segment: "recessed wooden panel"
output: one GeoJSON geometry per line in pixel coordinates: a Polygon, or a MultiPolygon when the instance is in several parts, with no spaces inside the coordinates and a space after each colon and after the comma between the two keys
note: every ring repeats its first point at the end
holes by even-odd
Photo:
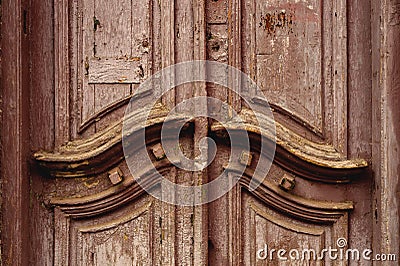
{"type": "MultiPolygon", "coordinates": [[[[347,239],[347,216],[345,215],[334,223],[324,224],[317,224],[309,223],[298,220],[277,212],[268,206],[260,202],[248,194],[244,194],[242,210],[243,212],[243,251],[244,265],[276,265],[305,265],[302,263],[307,263],[307,265],[326,265],[328,257],[327,254],[320,253],[326,248],[337,248],[336,241],[340,238],[347,239]],[[282,249],[287,252],[281,256],[288,258],[286,260],[279,259],[277,252],[282,249]],[[263,252],[256,253],[263,248],[263,252]],[[264,251],[268,251],[266,255],[264,251]]],[[[341,262],[336,262],[340,265],[341,262]]]]}
{"type": "Polygon", "coordinates": [[[322,129],[322,44],[322,13],[321,4],[319,0],[298,2],[294,1],[283,2],[279,1],[257,1],[256,10],[256,47],[257,81],[263,92],[269,97],[270,101],[290,110],[295,111],[314,126],[320,130],[322,129]]]}
{"type": "Polygon", "coordinates": [[[55,24],[59,26],[55,32],[56,66],[56,75],[57,127],[56,132],[57,144],[61,144],[70,139],[80,135],[87,136],[104,128],[111,120],[107,118],[110,113],[113,119],[123,117],[123,112],[120,107],[127,103],[126,98],[133,92],[135,88],[149,76],[152,70],[153,34],[162,25],[156,25],[157,28],[153,28],[153,21],[158,21],[159,11],[153,11],[153,0],[143,1],[119,0],[118,1],[92,0],[75,1],[70,0],[56,1],[54,7],[56,13],[55,24]]]}
{"type": "Polygon", "coordinates": [[[67,265],[67,262],[72,265],[150,265],[156,260],[153,256],[152,247],[154,243],[153,235],[155,230],[153,202],[146,197],[138,200],[127,207],[111,212],[106,215],[94,218],[89,216],[84,219],[76,219],[72,214],[71,216],[58,209],[56,210],[55,221],[55,234],[56,258],[55,265],[67,265]]]}
{"type": "Polygon", "coordinates": [[[314,132],[332,141],[342,151],[346,141],[344,120],[347,114],[345,109],[347,99],[342,97],[346,94],[347,81],[346,76],[346,6],[343,0],[328,1],[316,0],[295,1],[264,0],[260,1],[246,1],[242,8],[241,40],[242,48],[243,69],[256,81],[276,112],[283,113],[309,128],[314,132]],[[334,110],[342,110],[338,113],[334,110]]]}
{"type": "Polygon", "coordinates": [[[83,20],[82,31],[84,43],[83,46],[83,68],[84,77],[82,107],[82,124],[84,123],[103,108],[124,98],[131,93],[131,84],[138,84],[148,76],[151,34],[150,14],[151,10],[150,1],[140,3],[136,1],[124,0],[120,0],[116,2],[99,0],[86,0],[83,5],[86,7],[83,14],[83,20]]]}
{"type": "Polygon", "coordinates": [[[138,213],[134,213],[125,217],[120,220],[113,221],[109,223],[79,228],[78,243],[77,248],[79,265],[150,265],[151,241],[149,232],[151,231],[150,224],[149,214],[147,209],[143,209],[138,213]]]}

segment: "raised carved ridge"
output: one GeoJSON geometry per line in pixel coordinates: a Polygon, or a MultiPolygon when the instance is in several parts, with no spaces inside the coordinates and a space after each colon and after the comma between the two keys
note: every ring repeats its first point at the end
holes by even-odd
{"type": "MultiPolygon", "coordinates": [[[[211,124],[211,130],[215,133],[225,135],[226,128],[241,131],[246,130],[254,143],[259,143],[259,138],[261,137],[276,141],[276,149],[275,162],[286,169],[308,179],[331,183],[340,183],[350,181],[352,177],[356,177],[362,173],[368,165],[367,161],[360,159],[348,160],[345,156],[338,152],[330,145],[317,143],[307,140],[284,126],[276,122],[276,139],[273,133],[273,129],[261,128],[253,112],[247,109],[243,109],[240,114],[246,128],[236,122],[228,123],[225,127],[218,123],[211,124]]],[[[53,152],[40,151],[34,154],[35,160],[53,177],[84,177],[103,173],[120,162],[124,159],[122,144],[122,120],[87,139],[70,142],[53,152]]],[[[188,119],[184,117],[169,117],[166,122],[168,111],[163,105],[159,104],[152,110],[154,111],[149,117],[146,127],[147,135],[156,138],[148,141],[158,141],[161,129],[163,123],[175,123],[188,119]]],[[[134,120],[148,113],[142,110],[126,118],[134,120]]],[[[132,134],[141,129],[139,125],[126,134],[132,134]]],[[[258,113],[257,118],[268,121],[268,117],[258,113]]]]}
{"type": "MultiPolygon", "coordinates": [[[[305,198],[282,191],[277,186],[268,180],[266,180],[255,190],[250,193],[275,209],[297,218],[311,222],[320,223],[332,223],[336,221],[348,211],[353,209],[353,202],[330,202],[314,200],[305,198]]],[[[144,191],[134,180],[131,175],[124,183],[106,190],[97,194],[83,197],[71,198],[55,198],[51,199],[51,204],[58,207],[64,214],[70,217],[79,218],[89,217],[102,214],[118,208],[128,203],[133,201],[143,195],[144,191]]],[[[150,168],[144,170],[139,174],[139,178],[144,179],[150,188],[157,185],[159,181],[156,177],[155,171],[150,168]]],[[[239,183],[243,189],[247,189],[253,174],[254,173],[248,168],[240,179],[239,183]]],[[[155,165],[158,171],[162,173],[168,172],[173,165],[169,163],[167,159],[163,159],[155,165]]],[[[229,174],[231,178],[235,177],[235,169],[230,169],[229,174]]]]}

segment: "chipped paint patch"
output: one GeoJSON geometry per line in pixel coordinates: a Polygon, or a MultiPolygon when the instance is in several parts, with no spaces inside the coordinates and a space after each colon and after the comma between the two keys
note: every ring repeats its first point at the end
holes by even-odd
{"type": "Polygon", "coordinates": [[[261,20],[259,24],[260,27],[267,31],[269,35],[275,34],[278,29],[282,29],[283,30],[288,32],[286,33],[293,33],[293,25],[294,13],[292,12],[288,12],[284,10],[280,10],[282,11],[267,12],[265,15],[261,14],[261,20]]]}

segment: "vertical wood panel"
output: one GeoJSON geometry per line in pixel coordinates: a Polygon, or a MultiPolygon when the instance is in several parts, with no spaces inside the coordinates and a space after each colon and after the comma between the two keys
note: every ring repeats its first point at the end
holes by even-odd
{"type": "Polygon", "coordinates": [[[70,103],[68,110],[70,119],[65,127],[69,127],[70,137],[72,139],[76,139],[78,135],[82,119],[82,111],[80,107],[83,100],[82,93],[84,86],[84,76],[87,72],[84,66],[86,60],[83,59],[83,51],[86,41],[83,32],[88,30],[88,25],[85,26],[85,20],[83,11],[85,7],[83,2],[78,0],[69,1],[69,22],[70,20],[69,34],[70,68],[69,67],[70,75],[70,79],[66,84],[70,89],[70,103]]]}
{"type": "MultiPolygon", "coordinates": [[[[95,0],[95,8],[94,12],[95,18],[99,21],[99,25],[94,35],[94,47],[95,51],[94,58],[98,58],[98,60],[108,60],[112,58],[131,58],[132,54],[132,8],[130,0],[124,0],[117,3],[110,1],[95,0]]],[[[116,101],[129,95],[132,86],[128,84],[95,84],[94,87],[94,113],[97,113],[108,105],[116,101]]],[[[113,123],[114,116],[110,116],[95,124],[97,132],[113,123]]],[[[122,115],[122,112],[118,112],[118,115],[122,115]]],[[[136,16],[141,17],[140,13],[136,16]]]]}
{"type": "MultiPolygon", "coordinates": [[[[161,68],[164,68],[174,64],[175,62],[175,19],[176,15],[175,10],[176,0],[160,0],[161,20],[161,37],[160,41],[161,49],[161,68]]],[[[172,109],[175,105],[175,89],[165,93],[162,99],[163,104],[168,108],[172,109]]]]}
{"type": "MultiPolygon", "coordinates": [[[[126,0],[116,4],[109,1],[94,0],[94,2],[90,1],[85,1],[86,8],[84,12],[86,29],[84,29],[84,34],[86,41],[84,57],[89,59],[85,64],[89,67],[88,72],[92,72],[91,67],[95,68],[96,60],[100,61],[124,58],[131,59],[132,49],[132,36],[131,32],[132,24],[132,10],[131,1],[126,0]]],[[[125,97],[130,94],[130,84],[109,84],[105,85],[101,84],[87,84],[88,80],[86,79],[83,93],[82,116],[82,121],[86,121],[91,116],[110,104],[125,97]]],[[[112,121],[108,118],[96,126],[100,129],[112,121]]]]}
{"type": "Polygon", "coordinates": [[[255,25],[256,45],[255,51],[257,55],[255,63],[257,64],[257,82],[261,89],[269,98],[271,102],[294,112],[316,128],[320,133],[322,129],[322,68],[321,64],[322,44],[322,18],[320,0],[295,3],[290,1],[286,2],[278,1],[256,1],[255,25]]]}
{"type": "MultiPolygon", "coordinates": [[[[229,205],[229,198],[225,195],[208,204],[208,265],[229,265],[229,261],[230,257],[229,253],[230,249],[228,237],[230,233],[229,224],[230,224],[229,205]]],[[[229,60],[228,5],[228,0],[221,0],[217,1],[209,0],[206,4],[207,42],[207,60],[215,61],[228,64],[229,60]]],[[[223,171],[221,165],[228,160],[229,156],[226,151],[219,147],[218,152],[213,162],[208,169],[209,182],[215,179],[223,171]]],[[[218,99],[223,102],[228,102],[228,97],[227,88],[214,84],[208,82],[207,87],[208,96],[218,99]]],[[[211,105],[207,107],[210,114],[219,114],[221,105],[211,105]]],[[[208,73],[209,77],[215,73],[208,73]]]]}
{"type": "MultiPolygon", "coordinates": [[[[242,49],[240,40],[242,35],[241,23],[242,19],[242,0],[228,0],[228,10],[227,14],[228,24],[228,55],[229,65],[241,70],[242,60],[242,49]]],[[[241,100],[238,94],[230,90],[228,92],[228,103],[236,112],[240,112],[241,108],[241,100]]],[[[236,87],[240,85],[240,81],[236,80],[229,80],[229,87],[236,87]]]]}
{"type": "MultiPolygon", "coordinates": [[[[53,0],[32,0],[30,12],[31,16],[29,21],[31,38],[30,36],[31,69],[30,78],[30,92],[31,96],[30,106],[31,150],[45,149],[50,150],[54,148],[55,138],[58,138],[58,144],[67,138],[69,133],[68,122],[65,115],[62,119],[56,122],[55,103],[55,88],[60,89],[64,93],[68,88],[67,84],[62,82],[55,84],[54,76],[56,71],[54,67],[54,46],[53,42],[54,30],[55,25],[52,16],[47,15],[53,11],[53,0]],[[61,131],[61,123],[67,123],[61,131]],[[55,124],[57,124],[58,129],[56,130],[55,124]]],[[[52,265],[53,261],[54,238],[54,219],[52,211],[43,204],[47,190],[46,190],[48,179],[44,177],[36,167],[31,167],[31,174],[30,176],[31,188],[30,194],[35,196],[30,198],[30,230],[31,246],[35,247],[29,249],[29,259],[31,265],[52,265]]],[[[57,108],[62,108],[63,103],[57,102],[61,105],[57,108]]],[[[24,177],[28,179],[28,175],[24,177]]]]}
{"type": "MultiPolygon", "coordinates": [[[[94,114],[95,102],[95,84],[88,84],[90,69],[90,64],[91,58],[95,56],[95,41],[94,32],[95,4],[94,0],[89,0],[85,1],[82,1],[82,14],[83,18],[82,29],[82,33],[77,33],[82,35],[82,51],[75,51],[79,53],[82,53],[80,57],[83,62],[78,62],[78,66],[80,63],[82,76],[77,78],[82,80],[81,93],[78,94],[80,104],[78,106],[81,110],[74,109],[80,116],[78,123],[81,124],[94,114]]],[[[87,136],[95,132],[95,128],[91,128],[85,132],[87,136]]]]}
{"type": "Polygon", "coordinates": [[[374,202],[373,206],[374,216],[373,249],[383,253],[397,254],[397,260],[400,252],[399,228],[400,212],[400,200],[399,193],[400,189],[399,172],[400,158],[399,154],[400,146],[399,142],[400,136],[400,113],[399,109],[400,89],[399,45],[400,41],[400,3],[396,0],[383,0],[379,1],[372,1],[372,56],[373,74],[372,97],[372,122],[373,128],[372,135],[372,167],[374,175],[374,202]]]}
{"type": "Polygon", "coordinates": [[[20,0],[7,1],[1,2],[2,14],[1,40],[2,50],[2,69],[1,88],[3,101],[2,106],[3,116],[1,138],[1,159],[2,169],[1,173],[2,187],[2,228],[1,232],[2,252],[2,264],[7,265],[29,265],[29,259],[29,230],[29,173],[27,164],[29,156],[29,77],[29,54],[27,21],[29,20],[29,8],[28,1],[20,0]]]}
{"type": "Polygon", "coordinates": [[[54,42],[55,74],[54,78],[55,88],[55,101],[56,115],[57,113],[55,124],[55,143],[57,147],[69,140],[70,135],[70,131],[69,124],[70,126],[69,95],[69,65],[70,59],[68,46],[69,42],[68,34],[69,34],[69,0],[54,1],[54,42]]]}
{"type": "Polygon", "coordinates": [[[348,101],[347,76],[348,72],[347,65],[348,60],[347,55],[347,6],[346,1],[332,1],[333,8],[332,11],[332,37],[333,79],[333,106],[334,110],[333,115],[333,122],[330,123],[332,128],[333,136],[333,144],[339,151],[346,155],[347,155],[347,134],[348,112],[348,101]]]}
{"type": "MultiPolygon", "coordinates": [[[[161,255],[159,258],[159,265],[171,265],[177,263],[178,260],[177,255],[177,248],[175,244],[176,226],[176,215],[175,206],[161,201],[156,211],[159,220],[160,240],[157,244],[157,249],[161,255]]],[[[160,38],[158,43],[161,57],[159,68],[165,68],[175,63],[175,0],[159,0],[158,4],[160,15],[160,38]]],[[[175,105],[175,89],[173,89],[162,96],[162,103],[168,108],[173,108],[175,105]]],[[[171,172],[165,177],[172,182],[176,182],[176,170],[174,167],[171,172]]]]}
{"type": "MultiPolygon", "coordinates": [[[[372,100],[372,81],[371,38],[371,1],[349,1],[348,12],[348,95],[348,158],[371,158],[372,148],[372,112],[371,108],[372,100]]],[[[348,198],[355,202],[355,207],[351,215],[349,233],[349,246],[363,246],[367,247],[372,245],[372,236],[373,218],[371,214],[372,204],[371,192],[372,186],[372,182],[371,173],[368,173],[368,177],[355,183],[345,192],[355,198],[348,198]]]]}
{"type": "MultiPolygon", "coordinates": [[[[208,258],[208,208],[206,204],[199,206],[195,206],[193,212],[193,218],[194,222],[193,227],[193,265],[207,264],[208,258]]],[[[193,2],[194,18],[194,60],[206,60],[206,21],[205,2],[202,0],[196,0],[193,2]]],[[[194,156],[199,156],[200,154],[199,144],[201,140],[208,135],[208,118],[202,117],[195,120],[194,139],[194,156]]],[[[207,87],[205,82],[198,82],[194,84],[194,97],[203,96],[207,96],[207,87]]],[[[198,173],[193,173],[193,178],[197,184],[204,184],[208,182],[208,174],[207,169],[205,169],[198,173]]],[[[208,109],[208,106],[201,106],[199,107],[195,106],[195,108],[201,108],[201,113],[207,113],[208,109]]]]}

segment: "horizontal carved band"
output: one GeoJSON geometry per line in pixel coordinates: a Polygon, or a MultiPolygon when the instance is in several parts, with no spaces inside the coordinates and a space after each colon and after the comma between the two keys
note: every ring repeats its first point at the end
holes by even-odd
{"type": "MultiPolygon", "coordinates": [[[[347,212],[353,209],[353,202],[331,202],[308,199],[282,191],[274,184],[265,179],[262,184],[255,190],[250,192],[256,197],[275,209],[284,212],[288,215],[306,221],[318,223],[334,223],[339,219],[347,212]]],[[[132,176],[129,176],[127,180],[117,186],[114,186],[100,193],[84,197],[70,198],[52,198],[51,205],[56,206],[64,213],[70,217],[77,218],[84,218],[107,213],[118,208],[123,205],[136,200],[144,194],[145,190],[135,182],[132,176]]],[[[144,179],[146,186],[146,190],[158,185],[160,181],[157,177],[156,173],[152,167],[145,167],[141,173],[138,173],[138,178],[144,179]]],[[[239,183],[243,189],[248,190],[250,181],[254,173],[251,170],[247,169],[240,178],[239,183]]],[[[169,172],[173,166],[167,159],[156,162],[155,166],[158,172],[165,173],[169,172]]],[[[228,170],[229,178],[235,178],[236,172],[235,167],[228,170]]]]}
{"type": "MultiPolygon", "coordinates": [[[[252,149],[256,150],[260,142],[260,137],[266,138],[272,142],[276,140],[276,151],[274,161],[285,169],[308,179],[331,183],[340,183],[347,182],[364,172],[368,165],[366,161],[361,159],[349,160],[330,145],[315,143],[304,138],[275,121],[276,135],[273,129],[261,128],[253,112],[244,108],[240,114],[245,127],[234,122],[223,125],[217,123],[211,124],[211,129],[215,134],[225,136],[225,130],[247,131],[251,139],[252,149]]],[[[103,173],[122,162],[124,158],[122,143],[122,132],[123,120],[117,123],[87,139],[70,142],[53,152],[38,152],[33,155],[35,159],[52,177],[84,177],[103,173]]],[[[145,135],[153,138],[145,141],[150,142],[159,141],[161,129],[164,123],[180,123],[188,119],[184,117],[169,117],[168,121],[164,121],[169,112],[161,104],[155,107],[147,122],[145,135]]],[[[127,118],[134,120],[148,114],[139,109],[138,112],[127,118]]],[[[131,135],[143,128],[139,124],[138,126],[123,134],[131,135]]],[[[268,120],[266,116],[257,113],[257,118],[268,120]]]]}

